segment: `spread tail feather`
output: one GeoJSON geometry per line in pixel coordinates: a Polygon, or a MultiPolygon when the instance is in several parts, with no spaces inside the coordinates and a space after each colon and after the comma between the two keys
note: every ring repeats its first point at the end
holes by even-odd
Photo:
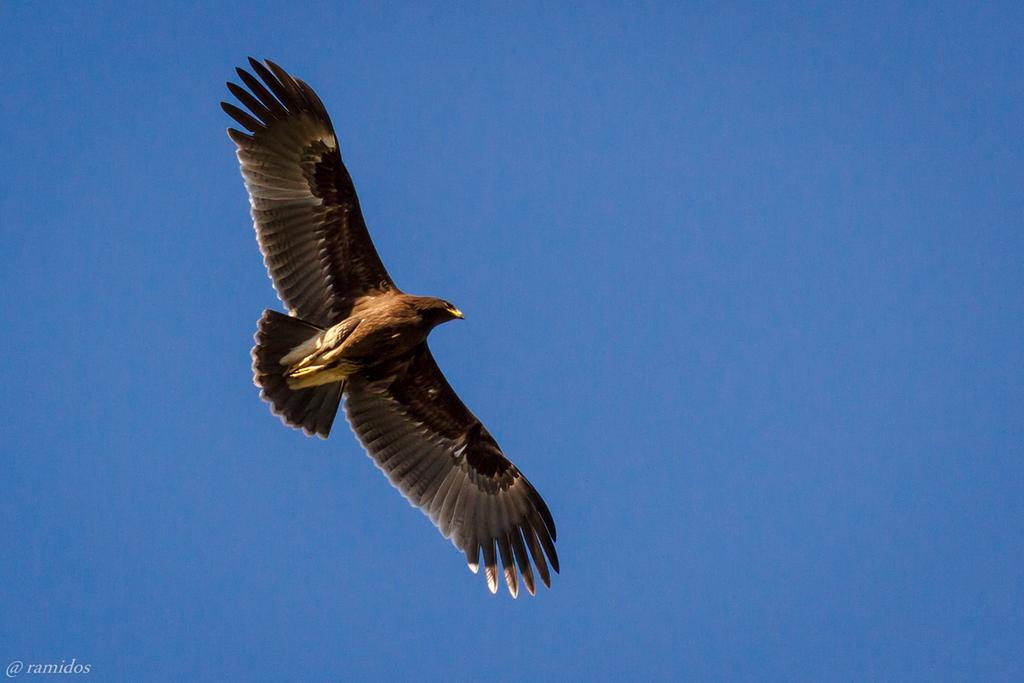
{"type": "Polygon", "coordinates": [[[271,404],[271,412],[279,416],[285,424],[325,438],[329,435],[344,389],[344,382],[336,382],[307,388],[295,389],[289,387],[285,374],[289,368],[280,361],[295,348],[322,332],[321,328],[299,319],[271,310],[265,310],[259,321],[255,337],[256,344],[252,350],[254,382],[261,390],[261,398],[271,404]]]}

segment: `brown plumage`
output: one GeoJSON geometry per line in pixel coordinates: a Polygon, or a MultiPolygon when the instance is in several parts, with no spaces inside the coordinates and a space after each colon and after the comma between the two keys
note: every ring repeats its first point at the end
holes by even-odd
{"type": "Polygon", "coordinates": [[[517,596],[519,576],[530,593],[535,593],[534,571],[550,587],[549,567],[559,571],[554,520],[540,495],[503,453],[489,432],[458,398],[439,369],[426,343],[434,326],[463,316],[452,304],[438,298],[409,296],[396,287],[373,246],[326,109],[312,89],[271,62],[248,60],[255,76],[242,69],[236,70],[245,88],[230,82],[227,87],[246,109],[222,102],[223,110],[249,132],[227,129],[237,148],[258,241],[270,276],[289,315],[267,309],[259,321],[252,352],[254,380],[273,412],[289,425],[327,439],[342,397],[352,430],[380,469],[410,502],[421,509],[464,555],[475,574],[482,554],[488,586],[495,593],[498,583],[498,557],[511,595],[517,596]]]}

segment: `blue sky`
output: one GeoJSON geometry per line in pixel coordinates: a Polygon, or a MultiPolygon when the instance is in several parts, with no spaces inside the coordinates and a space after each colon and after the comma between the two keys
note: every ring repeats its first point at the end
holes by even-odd
{"type": "Polygon", "coordinates": [[[253,4],[9,3],[0,4],[2,281],[7,303],[3,336],[4,461],[0,505],[0,660],[90,662],[92,680],[610,679],[771,680],[1020,680],[1023,676],[1024,416],[1024,11],[1016,4],[739,5],[409,5],[253,4]],[[379,252],[402,289],[455,301],[468,321],[436,330],[431,344],[450,381],[546,498],[558,522],[562,574],[535,599],[491,596],[460,555],[374,469],[343,422],[326,443],[282,427],[251,386],[248,349],[262,308],[279,307],[260,260],[223,112],[224,83],[248,54],[273,59],[314,86],[328,106],[379,252]]]}

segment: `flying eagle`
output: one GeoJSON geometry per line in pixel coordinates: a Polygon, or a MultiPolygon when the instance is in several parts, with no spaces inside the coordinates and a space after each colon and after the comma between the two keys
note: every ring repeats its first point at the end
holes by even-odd
{"type": "Polygon", "coordinates": [[[259,321],[252,352],[254,379],[264,399],[285,424],[327,439],[342,398],[351,428],[372,459],[411,504],[421,509],[464,555],[472,572],[478,572],[481,552],[488,586],[493,594],[498,586],[498,556],[510,594],[517,597],[519,576],[532,596],[535,592],[534,566],[543,584],[550,587],[549,565],[558,573],[555,524],[545,502],[447,382],[427,346],[427,335],[437,325],[464,316],[454,305],[442,299],[404,294],[395,284],[375,251],[326,109],[312,88],[268,60],[264,64],[250,58],[251,71],[235,70],[245,87],[229,82],[227,88],[246,109],[222,101],[221,106],[248,133],[230,127],[227,133],[236,146],[258,241],[270,277],[289,314],[266,310],[259,321]]]}

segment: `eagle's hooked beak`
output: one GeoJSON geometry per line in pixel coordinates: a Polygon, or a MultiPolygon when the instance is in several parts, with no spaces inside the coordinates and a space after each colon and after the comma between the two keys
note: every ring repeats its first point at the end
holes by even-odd
{"type": "Polygon", "coordinates": [[[464,315],[458,308],[451,307],[446,310],[453,318],[460,319],[464,319],[464,315]]]}

